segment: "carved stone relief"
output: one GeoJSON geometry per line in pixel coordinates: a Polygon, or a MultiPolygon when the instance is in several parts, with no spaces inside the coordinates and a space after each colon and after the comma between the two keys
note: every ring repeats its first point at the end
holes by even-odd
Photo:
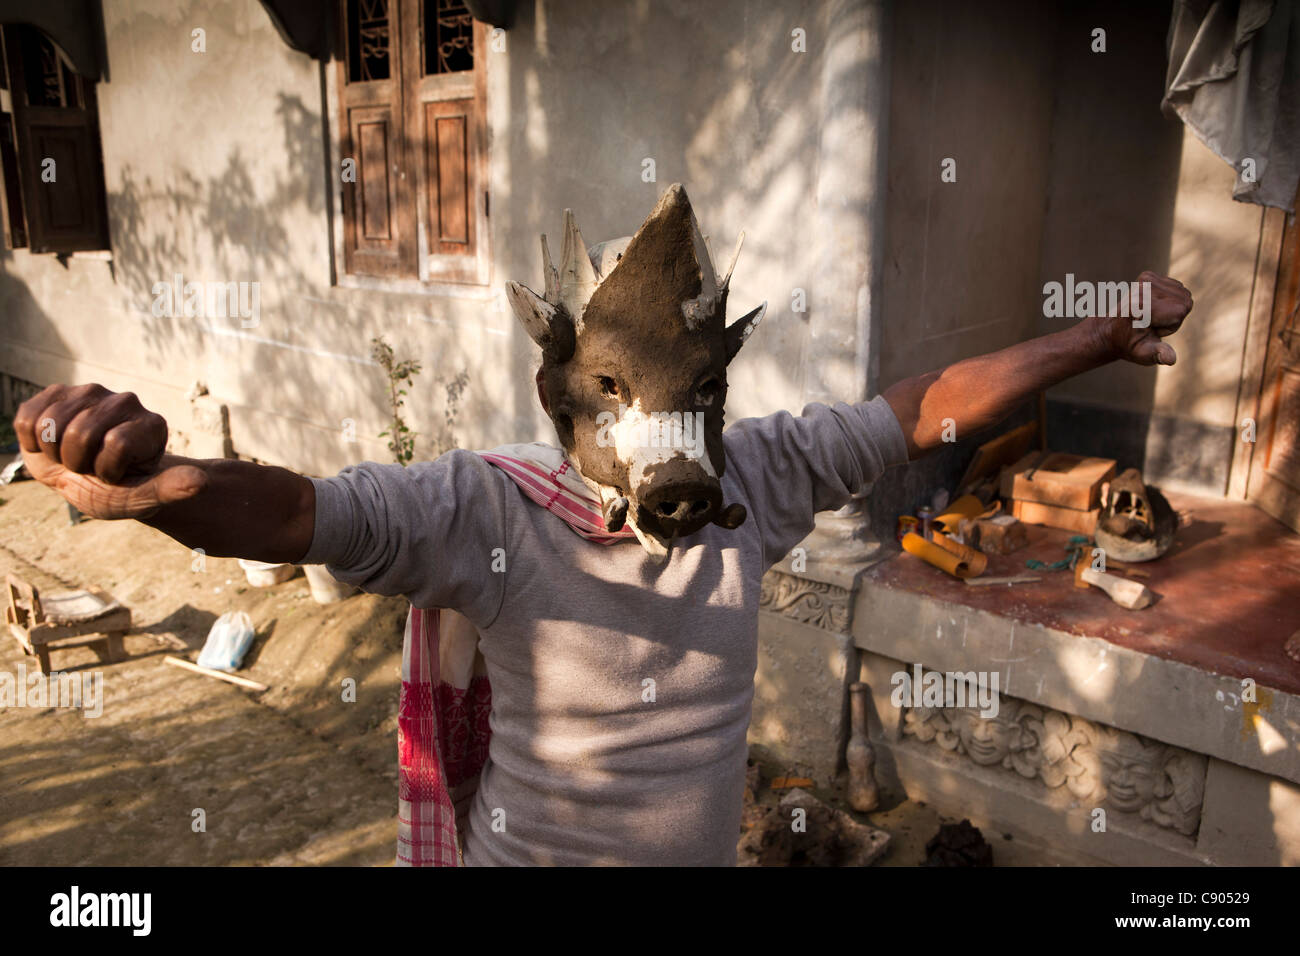
{"type": "Polygon", "coordinates": [[[761,580],[760,609],[836,633],[847,633],[850,619],[850,592],[844,588],[775,571],[769,571],[761,580]]]}
{"type": "Polygon", "coordinates": [[[1207,757],[1102,724],[1002,695],[996,717],[982,718],[977,707],[905,708],[902,734],[964,756],[979,766],[1002,768],[1053,789],[1064,787],[1084,805],[1101,806],[1140,818],[1191,837],[1199,827],[1207,765],[1207,757]]]}

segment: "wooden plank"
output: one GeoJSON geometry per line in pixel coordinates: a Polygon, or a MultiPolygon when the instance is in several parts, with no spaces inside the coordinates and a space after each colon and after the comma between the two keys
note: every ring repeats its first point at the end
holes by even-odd
{"type": "Polygon", "coordinates": [[[268,689],[268,685],[221,671],[203,667],[188,661],[172,656],[168,656],[163,659],[167,664],[210,677],[248,688],[257,691],[264,691],[268,689]]]}
{"type": "Polygon", "coordinates": [[[28,654],[34,654],[36,650],[28,638],[26,629],[17,624],[10,622],[9,627],[11,633],[23,647],[28,654]]]}
{"type": "Polygon", "coordinates": [[[60,650],[74,647],[94,644],[105,640],[109,635],[109,631],[96,630],[92,632],[85,632],[43,640],[33,641],[33,647],[38,650],[43,647],[53,650],[60,650]]]}
{"type": "Polygon", "coordinates": [[[28,630],[32,643],[41,644],[89,634],[105,634],[109,632],[129,630],[131,623],[130,609],[122,608],[103,617],[82,623],[64,625],[51,622],[36,625],[28,630]]]}
{"type": "Polygon", "coordinates": [[[1259,442],[1242,441],[1243,421],[1248,418],[1258,423],[1260,415],[1260,403],[1271,319],[1287,214],[1281,209],[1267,208],[1262,213],[1260,236],[1248,309],[1247,329],[1242,366],[1243,373],[1237,396],[1235,427],[1236,432],[1227,497],[1246,499],[1253,454],[1259,442]]]}
{"type": "Polygon", "coordinates": [[[1300,445],[1300,366],[1300,243],[1300,227],[1292,216],[1285,224],[1275,285],[1271,325],[1263,370],[1257,433],[1257,447],[1251,461],[1248,488],[1249,499],[1264,511],[1293,529],[1300,531],[1300,456],[1296,450],[1300,445]]]}
{"type": "Polygon", "coordinates": [[[354,138],[358,145],[357,166],[360,206],[357,210],[361,236],[370,241],[392,239],[390,224],[390,211],[393,201],[391,180],[388,174],[388,143],[392,128],[386,116],[377,113],[362,117],[354,115],[354,138]]]}
{"type": "Polygon", "coordinates": [[[398,14],[409,5],[389,5],[389,76],[383,80],[351,81],[347,64],[356,53],[348,48],[347,4],[340,0],[338,21],[340,26],[339,48],[345,51],[336,65],[340,159],[355,162],[355,181],[341,182],[344,269],[347,274],[386,277],[417,277],[418,269],[414,183],[410,128],[404,109],[404,29],[398,14]]]}
{"type": "MultiPolygon", "coordinates": [[[[490,276],[488,213],[488,159],[486,117],[487,27],[474,21],[474,70],[417,77],[418,70],[408,68],[407,107],[412,146],[419,149],[419,201],[413,207],[418,210],[421,241],[420,277],[423,281],[486,284],[490,276]]],[[[419,17],[412,11],[412,22],[419,17]]]]}
{"type": "Polygon", "coordinates": [[[425,123],[427,132],[428,198],[432,242],[430,251],[435,254],[469,255],[474,253],[474,224],[470,209],[470,180],[469,127],[474,107],[473,100],[445,101],[425,103],[425,123]]]}
{"type": "Polygon", "coordinates": [[[27,246],[27,236],[15,137],[11,113],[0,113],[0,177],[3,181],[3,188],[0,192],[0,220],[3,224],[5,247],[11,249],[27,246]]]}

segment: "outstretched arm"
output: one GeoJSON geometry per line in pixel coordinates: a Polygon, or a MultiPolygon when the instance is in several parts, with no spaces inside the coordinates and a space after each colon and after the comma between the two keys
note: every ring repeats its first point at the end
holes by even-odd
{"type": "Polygon", "coordinates": [[[941,370],[903,380],[882,393],[901,423],[911,460],[918,458],[941,445],[946,420],[952,418],[957,435],[970,435],[1003,419],[1034,393],[1080,373],[1122,359],[1142,365],[1173,365],[1177,357],[1172,347],[1161,339],[1176,332],[1194,303],[1188,290],[1177,280],[1144,271],[1137,281],[1151,283],[1150,326],[1134,329],[1132,319],[1117,316],[1086,318],[1072,327],[992,353],[960,361],[941,370]]]}
{"type": "Polygon", "coordinates": [[[185,544],[215,557],[239,557],[274,562],[300,560],[313,542],[315,491],[311,481],[285,469],[232,460],[197,460],[163,454],[169,429],[162,417],[144,408],[132,393],[114,393],[98,385],[52,385],[21,405],[13,422],[27,468],[36,479],[54,489],[85,514],[104,519],[137,518],[185,544]]]}

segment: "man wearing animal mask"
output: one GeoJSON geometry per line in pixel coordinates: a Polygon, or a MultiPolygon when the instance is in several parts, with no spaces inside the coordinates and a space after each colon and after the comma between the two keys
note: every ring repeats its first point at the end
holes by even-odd
{"type": "Polygon", "coordinates": [[[761,576],[813,530],[816,512],[841,507],[884,471],[939,446],[947,418],[967,436],[999,421],[1035,392],[1113,360],[1173,365],[1174,350],[1161,339],[1175,332],[1193,304],[1180,282],[1149,273],[1149,325],[1118,317],[1086,318],[1070,328],[901,382],[869,402],[810,406],[722,426],[728,367],[762,316],[762,306],[726,322],[730,266],[716,272],[683,188],[672,186],[634,236],[588,248],[567,212],[558,267],[543,240],[543,293],[509,282],[510,304],[543,355],[536,387],[563,446],[515,445],[478,453],[459,449],[407,468],[365,462],[324,481],[248,462],[187,460],[165,454],[167,424],[133,397],[94,386],[51,386],[22,406],[15,423],[28,469],[84,512],[102,518],[136,518],[209,555],[327,565],[340,580],[410,600],[399,716],[401,779],[398,862],[414,864],[726,864],[734,862],[744,786],[761,576]]]}

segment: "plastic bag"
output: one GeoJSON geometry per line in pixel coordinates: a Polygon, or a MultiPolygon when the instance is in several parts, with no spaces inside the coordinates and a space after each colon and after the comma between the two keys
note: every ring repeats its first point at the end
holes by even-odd
{"type": "Polygon", "coordinates": [[[232,672],[238,669],[255,636],[251,620],[246,612],[236,611],[222,614],[211,628],[197,661],[199,666],[226,672],[232,672]]]}

